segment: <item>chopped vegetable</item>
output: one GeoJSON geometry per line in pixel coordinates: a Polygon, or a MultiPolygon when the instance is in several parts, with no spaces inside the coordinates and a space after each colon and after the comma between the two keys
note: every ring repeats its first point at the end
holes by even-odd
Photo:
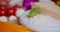
{"type": "Polygon", "coordinates": [[[37,15],[40,14],[41,10],[37,8],[34,8],[29,12],[28,17],[32,17],[37,15]]]}
{"type": "Polygon", "coordinates": [[[56,5],[60,6],[60,1],[58,1],[57,0],[56,5]]]}

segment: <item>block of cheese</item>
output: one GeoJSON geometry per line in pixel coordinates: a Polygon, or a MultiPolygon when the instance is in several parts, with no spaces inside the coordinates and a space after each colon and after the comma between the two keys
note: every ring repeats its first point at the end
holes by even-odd
{"type": "Polygon", "coordinates": [[[1,22],[0,20],[0,32],[34,32],[32,30],[28,29],[28,28],[21,25],[13,24],[6,22],[1,22]]]}
{"type": "Polygon", "coordinates": [[[60,21],[60,7],[56,5],[54,4],[56,3],[54,3],[50,1],[51,2],[42,2],[34,3],[32,4],[32,8],[37,8],[41,9],[41,13],[51,16],[56,19],[60,21]]]}

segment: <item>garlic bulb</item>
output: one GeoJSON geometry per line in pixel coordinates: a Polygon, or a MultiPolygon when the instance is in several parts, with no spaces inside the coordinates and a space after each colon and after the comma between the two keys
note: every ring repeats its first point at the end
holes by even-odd
{"type": "Polygon", "coordinates": [[[18,5],[22,6],[23,0],[11,0],[9,4],[11,6],[18,5]]]}
{"type": "Polygon", "coordinates": [[[10,23],[19,24],[18,21],[17,17],[13,16],[11,16],[10,15],[9,20],[10,23]]]}
{"type": "Polygon", "coordinates": [[[0,19],[0,21],[7,22],[8,21],[7,17],[3,16],[1,16],[0,19]]]}
{"type": "Polygon", "coordinates": [[[21,9],[17,9],[16,14],[17,17],[19,17],[26,11],[24,9],[20,8],[21,9]]]}

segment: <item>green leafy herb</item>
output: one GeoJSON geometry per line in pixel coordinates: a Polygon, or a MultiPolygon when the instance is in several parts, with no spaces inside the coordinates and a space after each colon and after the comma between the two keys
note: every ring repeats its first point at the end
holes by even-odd
{"type": "Polygon", "coordinates": [[[37,8],[34,8],[29,12],[28,17],[32,17],[37,15],[40,14],[41,10],[37,8]]]}
{"type": "Polygon", "coordinates": [[[58,1],[57,0],[56,5],[60,6],[60,1],[58,1]]]}

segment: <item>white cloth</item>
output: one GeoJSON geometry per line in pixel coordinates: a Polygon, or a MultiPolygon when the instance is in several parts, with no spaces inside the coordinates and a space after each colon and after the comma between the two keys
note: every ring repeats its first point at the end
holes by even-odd
{"type": "Polygon", "coordinates": [[[27,18],[27,14],[30,12],[28,11],[26,12],[22,15],[21,15],[20,19],[20,23],[23,25],[24,25],[29,28],[33,30],[36,30],[38,32],[60,32],[60,21],[57,20],[47,15],[42,14],[38,15],[37,16],[39,17],[34,16],[36,17],[31,18],[27,18]],[[32,20],[32,21],[31,22],[31,20],[32,20]]]}

